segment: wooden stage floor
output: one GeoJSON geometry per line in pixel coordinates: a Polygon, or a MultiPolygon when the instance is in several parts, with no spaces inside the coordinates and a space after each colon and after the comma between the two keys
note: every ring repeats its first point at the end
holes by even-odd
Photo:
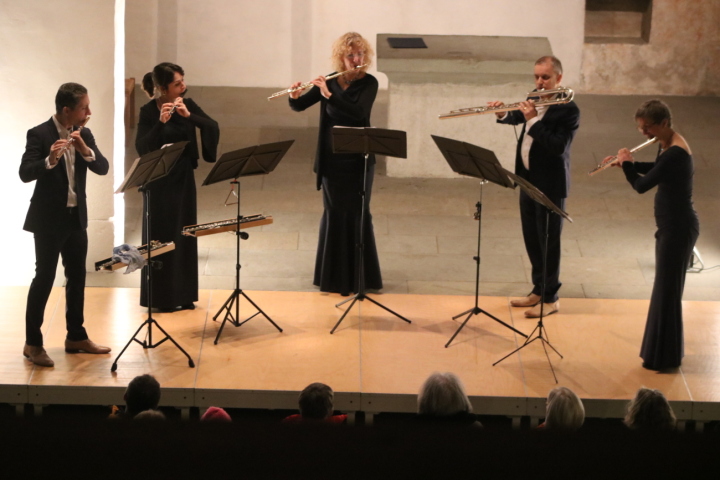
{"type": "MultiPolygon", "coordinates": [[[[163,387],[162,405],[181,407],[265,408],[296,409],[298,392],[311,382],[327,382],[336,392],[336,409],[351,412],[414,412],[416,407],[416,394],[424,379],[434,371],[454,371],[463,381],[477,414],[543,417],[546,394],[556,385],[541,342],[536,342],[496,366],[491,365],[521,344],[522,338],[485,315],[473,317],[448,349],[443,347],[460,324],[450,317],[474,307],[474,297],[395,294],[369,295],[412,321],[409,325],[369,302],[358,302],[333,336],[329,332],[342,312],[334,306],[342,297],[323,293],[262,291],[245,292],[285,331],[280,333],[261,315],[238,328],[227,325],[217,346],[212,344],[220,324],[211,319],[231,292],[224,290],[202,290],[195,311],[153,314],[155,318],[192,357],[197,368],[189,368],[186,357],[169,342],[148,350],[133,342],[119,361],[116,373],[110,373],[115,357],[148,314],[138,305],[139,289],[86,288],[86,326],[93,341],[113,348],[111,355],[65,354],[64,289],[55,287],[48,304],[44,329],[46,349],[57,365],[53,368],[34,367],[22,357],[27,287],[0,287],[4,310],[0,323],[0,402],[18,405],[76,404],[101,405],[121,404],[125,386],[134,376],[151,372],[163,387]]],[[[680,369],[662,374],[642,369],[639,353],[648,300],[561,299],[561,312],[545,319],[547,336],[564,358],[548,350],[560,385],[569,387],[583,399],[588,417],[621,418],[628,401],[641,386],[660,389],[668,396],[679,419],[704,422],[720,419],[720,302],[684,302],[686,356],[680,369]]],[[[480,297],[480,307],[528,335],[538,322],[523,318],[523,309],[510,309],[508,297],[480,297]]],[[[241,319],[256,312],[244,299],[241,303],[241,319]]],[[[162,337],[158,329],[153,330],[154,341],[162,337]]]]}

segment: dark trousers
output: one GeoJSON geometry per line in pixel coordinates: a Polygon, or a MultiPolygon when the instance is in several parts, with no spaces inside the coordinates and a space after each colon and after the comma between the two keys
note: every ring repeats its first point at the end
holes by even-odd
{"type": "MultiPolygon", "coordinates": [[[[83,326],[84,320],[84,293],[86,273],[85,265],[87,253],[88,239],[86,229],[68,226],[52,233],[34,233],[36,261],[36,273],[29,290],[26,311],[26,344],[34,346],[43,346],[43,336],[41,330],[46,305],[52,288],[59,256],[61,256],[66,279],[66,315],[67,339],[75,341],[87,339],[87,334],[83,326]]],[[[73,217],[78,215],[75,211],[68,213],[70,226],[79,224],[73,217]]]]}
{"type": "MultiPolygon", "coordinates": [[[[543,260],[546,240],[545,235],[547,216],[547,209],[521,191],[519,200],[523,235],[526,248],[532,267],[533,294],[542,295],[543,271],[543,260]]],[[[549,217],[547,263],[546,268],[544,297],[542,302],[549,303],[557,301],[558,297],[557,293],[562,285],[559,281],[561,250],[561,235],[563,223],[563,217],[551,212],[549,217]]],[[[565,198],[547,196],[555,205],[564,210],[565,198]]]]}

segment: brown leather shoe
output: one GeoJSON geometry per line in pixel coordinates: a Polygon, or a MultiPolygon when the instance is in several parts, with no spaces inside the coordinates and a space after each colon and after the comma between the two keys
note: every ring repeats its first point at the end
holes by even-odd
{"type": "Polygon", "coordinates": [[[54,362],[48,355],[44,348],[36,346],[32,346],[25,344],[23,351],[23,355],[27,358],[34,364],[39,366],[48,367],[54,367],[54,362]]]}
{"type": "Polygon", "coordinates": [[[526,297],[516,300],[512,300],[510,303],[512,307],[534,307],[540,303],[541,297],[533,293],[531,293],[526,297]]]}
{"type": "Polygon", "coordinates": [[[102,354],[107,354],[112,350],[108,347],[98,345],[89,339],[79,341],[75,341],[65,340],[65,349],[66,353],[79,353],[102,354]]]}
{"type": "MultiPolygon", "coordinates": [[[[544,303],[543,312],[543,317],[559,312],[559,301],[552,303],[544,303]]],[[[541,306],[539,304],[525,312],[525,317],[530,318],[539,318],[541,306]]]]}

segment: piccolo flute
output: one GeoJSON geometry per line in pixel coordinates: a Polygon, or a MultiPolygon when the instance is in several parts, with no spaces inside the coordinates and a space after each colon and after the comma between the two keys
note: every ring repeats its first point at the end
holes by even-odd
{"type": "MultiPolygon", "coordinates": [[[[592,176],[601,171],[611,166],[617,162],[617,156],[614,156],[609,159],[601,163],[594,169],[588,172],[588,176],[592,176]]],[[[650,139],[643,143],[629,150],[630,153],[634,153],[640,150],[657,142],[659,138],[655,137],[655,138],[650,139]]]]}
{"type": "MultiPolygon", "coordinates": [[[[56,158],[60,158],[68,151],[72,144],[75,139],[69,136],[67,142],[57,151],[56,158]]],[[[91,116],[89,114],[80,126],[79,126],[77,131],[81,131],[89,121],[91,116]]]]}
{"type": "MultiPolygon", "coordinates": [[[[304,90],[313,86],[313,82],[307,82],[295,88],[291,88],[277,92],[268,97],[268,101],[273,99],[294,93],[294,92],[304,90]]],[[[339,72],[325,77],[325,80],[329,80],[350,72],[358,70],[368,66],[364,64],[345,71],[339,72]]]]}

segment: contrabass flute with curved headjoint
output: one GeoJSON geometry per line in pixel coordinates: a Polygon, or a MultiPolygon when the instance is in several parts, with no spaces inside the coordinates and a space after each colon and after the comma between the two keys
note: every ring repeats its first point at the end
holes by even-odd
{"type": "MultiPolygon", "coordinates": [[[[273,99],[294,93],[294,92],[304,90],[313,86],[313,82],[307,82],[295,88],[291,88],[277,92],[268,97],[268,101],[273,99]]],[[[329,80],[350,72],[358,70],[368,66],[367,64],[362,64],[364,65],[357,66],[351,69],[326,76],[324,80],[329,80]]]]}
{"type": "MultiPolygon", "coordinates": [[[[587,173],[590,177],[601,171],[611,166],[616,163],[618,158],[617,156],[613,156],[606,161],[600,163],[597,167],[587,173]]],[[[650,139],[643,143],[629,150],[630,153],[634,153],[640,150],[657,142],[659,138],[655,137],[655,138],[650,139]]]]}
{"type": "MultiPolygon", "coordinates": [[[[60,159],[69,149],[74,141],[75,138],[69,137],[66,144],[57,151],[56,158],[60,159]]],[[[89,114],[85,119],[83,123],[79,126],[77,131],[81,131],[86,125],[89,121],[91,117],[89,114]]]]}
{"type": "MultiPolygon", "coordinates": [[[[552,95],[554,98],[544,99],[541,98],[533,103],[536,107],[562,104],[571,102],[574,97],[574,90],[564,87],[560,87],[550,90],[541,90],[527,93],[527,99],[536,98],[542,96],[552,95]]],[[[439,119],[444,119],[475,115],[506,112],[510,111],[519,110],[522,102],[510,104],[497,107],[485,106],[472,107],[455,110],[439,115],[439,119]]]]}

